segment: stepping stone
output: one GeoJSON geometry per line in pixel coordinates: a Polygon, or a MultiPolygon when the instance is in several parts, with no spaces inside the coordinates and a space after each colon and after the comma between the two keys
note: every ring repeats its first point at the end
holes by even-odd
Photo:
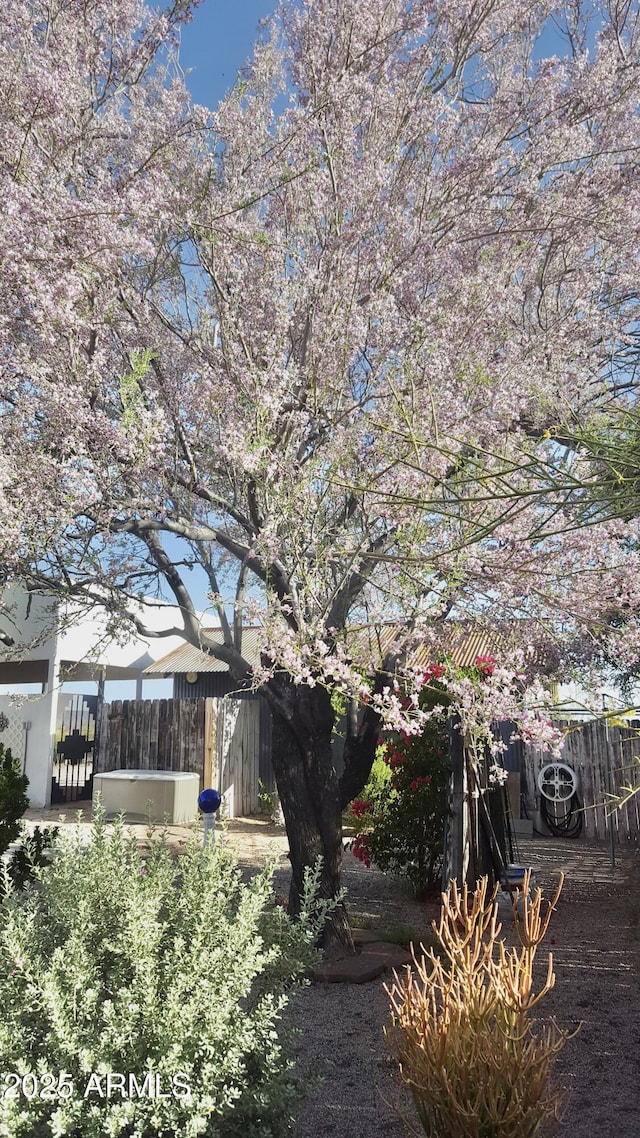
{"type": "Polygon", "coordinates": [[[374,930],[364,928],[366,929],[353,929],[352,934],[354,945],[361,946],[370,942],[380,942],[381,938],[380,933],[374,930]]]}
{"type": "Polygon", "coordinates": [[[366,958],[380,961],[386,971],[390,972],[394,969],[398,970],[412,963],[412,957],[409,950],[399,945],[378,941],[365,943],[362,947],[361,956],[366,958]]]}
{"type": "Polygon", "coordinates": [[[357,955],[346,955],[324,961],[314,970],[313,978],[316,982],[333,983],[365,983],[377,978],[385,971],[390,972],[412,962],[411,954],[400,946],[383,942],[378,940],[365,942],[357,955]]]}
{"type": "Polygon", "coordinates": [[[369,958],[363,953],[323,962],[314,970],[313,977],[314,981],[328,983],[346,983],[361,984],[375,979],[383,973],[385,964],[375,957],[369,958]]]}

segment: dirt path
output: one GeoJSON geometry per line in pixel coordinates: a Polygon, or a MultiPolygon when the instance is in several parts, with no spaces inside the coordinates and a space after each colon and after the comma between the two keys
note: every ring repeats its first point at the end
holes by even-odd
{"type": "MultiPolygon", "coordinates": [[[[555,956],[556,986],[540,1007],[541,1015],[554,1015],[559,1025],[572,1030],[583,1024],[559,1058],[555,1072],[565,1091],[564,1113],[556,1138],[640,1138],[640,860],[636,849],[618,851],[615,871],[610,868],[608,850],[573,842],[539,840],[520,844],[521,862],[532,865],[545,897],[553,893],[560,869],[566,873],[565,886],[548,934],[548,950],[555,956]]],[[[335,1138],[398,1138],[405,1133],[393,1105],[410,1112],[410,1104],[399,1089],[387,1057],[383,1029],[388,1020],[388,1001],[380,981],[361,986],[315,986],[299,993],[290,1009],[291,1021],[304,1031],[297,1051],[301,1071],[324,1075],[324,1082],[312,1090],[296,1121],[295,1138],[331,1135],[335,1138]]],[[[403,897],[397,883],[374,871],[367,871],[347,854],[345,872],[353,912],[366,923],[381,926],[408,924],[424,931],[437,912],[436,907],[419,906],[403,897]]]]}
{"type": "Polygon", "coordinates": [[[582,1023],[577,1035],[567,1044],[557,1063],[557,1075],[567,1090],[565,1112],[556,1138],[638,1138],[640,1132],[640,862],[637,849],[616,850],[616,869],[611,868],[608,849],[577,842],[543,840],[527,843],[522,852],[535,869],[540,886],[547,893],[561,868],[567,875],[565,888],[549,932],[557,979],[555,988],[544,1001],[544,1008],[561,1026],[573,1029],[582,1023]]]}

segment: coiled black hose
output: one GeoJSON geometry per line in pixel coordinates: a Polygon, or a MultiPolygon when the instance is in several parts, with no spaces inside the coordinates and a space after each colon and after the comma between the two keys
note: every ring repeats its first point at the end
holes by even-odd
{"type": "Polygon", "coordinates": [[[575,792],[570,800],[562,802],[548,800],[542,795],[540,801],[540,811],[543,822],[554,837],[575,839],[580,836],[583,826],[583,813],[582,806],[577,794],[575,792]]]}

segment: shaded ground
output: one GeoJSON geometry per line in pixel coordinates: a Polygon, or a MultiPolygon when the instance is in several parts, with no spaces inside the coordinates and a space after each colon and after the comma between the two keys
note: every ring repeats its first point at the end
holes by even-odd
{"type": "Polygon", "coordinates": [[[561,1026],[573,1029],[582,1024],[577,1035],[568,1042],[557,1063],[557,1076],[568,1092],[565,1111],[557,1138],[637,1138],[640,1133],[640,861],[636,847],[616,850],[616,868],[611,867],[608,848],[575,842],[542,839],[526,843],[526,860],[535,866],[539,884],[546,893],[562,868],[568,878],[549,932],[549,949],[554,955],[557,985],[544,1002],[544,1012],[554,1015],[561,1026]]]}
{"type": "MultiPolygon", "coordinates": [[[[554,956],[557,985],[540,1007],[541,1014],[554,1015],[560,1026],[572,1029],[583,1023],[578,1034],[568,1043],[557,1064],[557,1075],[566,1090],[566,1106],[556,1138],[640,1138],[640,860],[636,847],[616,849],[617,865],[612,869],[607,847],[543,838],[520,842],[520,862],[531,865],[546,897],[552,893],[560,870],[566,872],[566,885],[550,928],[548,949],[554,956]]],[[[292,1138],[315,1138],[321,1134],[341,1138],[399,1138],[406,1133],[394,1107],[410,1110],[387,1054],[383,1030],[388,1021],[388,1000],[381,980],[362,985],[313,985],[295,994],[283,1016],[282,1035],[300,1031],[296,1046],[299,1076],[308,1093],[292,1128],[292,1138]]],[[[400,926],[411,926],[416,938],[426,935],[438,908],[410,901],[397,880],[364,867],[346,852],[344,870],[350,910],[357,923],[398,933],[400,926]]],[[[226,834],[218,833],[218,840],[230,842],[247,874],[259,866],[271,851],[280,861],[275,888],[285,895],[288,889],[287,842],[284,832],[257,818],[230,822],[226,834]]],[[[170,841],[177,850],[189,838],[190,827],[169,827],[170,841]]],[[[28,811],[32,823],[57,820],[59,811],[28,811]]],[[[143,838],[144,826],[132,827],[143,838]]],[[[69,811],[65,825],[76,820],[69,811]]]]}

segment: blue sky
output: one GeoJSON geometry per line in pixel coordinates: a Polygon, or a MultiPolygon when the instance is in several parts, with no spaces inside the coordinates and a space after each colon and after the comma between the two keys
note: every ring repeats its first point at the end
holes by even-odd
{"type": "MultiPolygon", "coordinates": [[[[274,12],[278,0],[203,0],[190,23],[183,28],[180,57],[183,68],[188,71],[187,84],[195,101],[214,108],[233,84],[238,71],[250,57],[252,45],[259,34],[259,22],[274,12]]],[[[552,23],[543,35],[536,56],[552,54],[565,55],[566,43],[552,23]]]]}
{"type": "Polygon", "coordinates": [[[195,101],[214,108],[234,82],[238,71],[250,57],[252,45],[259,33],[259,21],[274,11],[277,0],[205,0],[196,11],[192,22],[183,28],[180,58],[183,69],[190,72],[185,79],[195,101]]]}

